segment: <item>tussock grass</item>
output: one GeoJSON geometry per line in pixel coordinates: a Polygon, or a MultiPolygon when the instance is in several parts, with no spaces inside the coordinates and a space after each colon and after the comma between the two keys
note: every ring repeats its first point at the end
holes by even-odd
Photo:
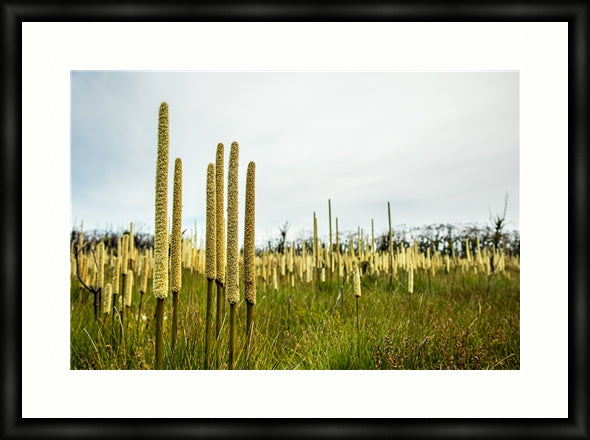
{"type": "MultiPolygon", "coordinates": [[[[359,330],[357,334],[356,304],[351,276],[345,281],[343,291],[344,303],[336,302],[340,287],[335,277],[331,283],[328,276],[319,288],[296,279],[293,288],[288,281],[280,284],[276,292],[271,284],[257,286],[257,319],[251,335],[248,362],[248,369],[404,369],[421,370],[444,369],[520,369],[520,335],[519,272],[511,268],[510,277],[498,275],[491,278],[489,293],[487,275],[470,272],[441,272],[430,279],[426,270],[415,270],[413,294],[407,292],[407,278],[400,269],[389,292],[389,272],[378,275],[364,274],[361,278],[362,299],[359,303],[359,330]]],[[[71,369],[151,369],[155,353],[154,336],[156,298],[151,291],[144,297],[142,316],[137,317],[139,324],[127,326],[124,333],[126,351],[117,336],[121,333],[119,319],[94,320],[91,295],[84,291],[82,301],[78,301],[79,287],[76,278],[71,279],[71,369]]],[[[169,345],[171,328],[172,304],[164,302],[163,333],[163,369],[201,369],[204,364],[204,334],[207,294],[207,280],[204,275],[183,269],[183,294],[179,299],[178,340],[173,354],[169,345]]],[[[228,314],[223,314],[218,343],[214,345],[211,358],[218,360],[209,368],[228,369],[228,314]]],[[[235,338],[234,369],[246,368],[246,322],[236,318],[235,338]]],[[[246,302],[240,299],[235,306],[237,315],[245,314],[246,302]]],[[[130,318],[136,318],[137,308],[134,303],[128,311],[130,318]]]]}

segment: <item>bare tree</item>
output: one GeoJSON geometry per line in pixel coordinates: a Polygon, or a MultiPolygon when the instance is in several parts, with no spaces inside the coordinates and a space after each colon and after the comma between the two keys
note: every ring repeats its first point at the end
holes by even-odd
{"type": "Polygon", "coordinates": [[[280,235],[279,240],[277,246],[277,252],[282,253],[284,253],[284,251],[286,240],[286,236],[290,225],[288,221],[284,221],[286,222],[281,226],[279,228],[280,235]]]}
{"type": "Polygon", "coordinates": [[[508,194],[506,192],[504,202],[504,208],[502,214],[496,214],[493,218],[490,211],[490,220],[492,224],[493,233],[492,234],[492,242],[495,250],[499,249],[500,245],[504,240],[504,232],[503,232],[506,222],[506,216],[508,201],[508,194]]]}
{"type": "MultiPolygon", "coordinates": [[[[79,263],[79,259],[78,255],[82,248],[78,249],[78,246],[74,246],[74,253],[76,264],[76,275],[78,279],[82,286],[92,294],[94,299],[93,303],[94,309],[94,314],[95,320],[98,320],[101,301],[101,289],[97,286],[95,287],[91,286],[82,279],[80,272],[79,263]]],[[[94,262],[98,267],[98,264],[94,250],[91,250],[94,262]]],[[[85,244],[83,247],[87,245],[85,244]]]]}

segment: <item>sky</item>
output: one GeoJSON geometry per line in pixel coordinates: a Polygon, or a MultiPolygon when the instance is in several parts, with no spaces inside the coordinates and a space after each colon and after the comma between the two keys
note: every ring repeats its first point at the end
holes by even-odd
{"type": "Polygon", "coordinates": [[[190,237],[196,221],[198,237],[204,238],[207,163],[214,163],[217,143],[224,143],[226,175],[231,142],[239,142],[239,194],[240,244],[243,240],[244,187],[248,161],[256,162],[256,243],[262,245],[279,237],[279,227],[289,222],[287,241],[311,234],[315,211],[320,237],[328,237],[328,198],[331,202],[333,228],[337,216],[341,233],[357,231],[358,226],[370,234],[372,219],[377,235],[388,230],[387,206],[390,202],[393,228],[443,223],[490,225],[490,215],[502,213],[507,193],[506,229],[519,229],[519,75],[517,71],[433,72],[237,72],[71,71],[71,224],[76,228],[121,231],[133,223],[134,231],[153,233],[158,112],[161,101],[169,104],[169,212],[171,216],[174,159],[181,158],[183,165],[183,228],[190,237]]]}

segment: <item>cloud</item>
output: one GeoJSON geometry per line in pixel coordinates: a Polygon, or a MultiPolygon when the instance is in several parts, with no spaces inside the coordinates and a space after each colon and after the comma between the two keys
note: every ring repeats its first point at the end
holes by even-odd
{"type": "Polygon", "coordinates": [[[321,231],[327,231],[327,199],[332,199],[333,219],[337,216],[343,228],[369,227],[373,218],[376,230],[387,226],[387,201],[391,202],[395,222],[420,225],[438,222],[487,221],[490,209],[502,209],[504,193],[510,192],[509,219],[517,229],[519,216],[518,73],[514,72],[330,72],[72,72],[72,114],[71,145],[72,219],[84,219],[85,223],[126,225],[130,222],[152,224],[157,135],[157,113],[160,102],[167,101],[170,108],[170,200],[174,157],[183,159],[183,226],[192,229],[195,218],[203,228],[206,169],[208,162],[214,162],[217,143],[225,144],[226,166],[232,140],[240,143],[239,204],[243,211],[246,164],[252,159],[257,165],[257,238],[278,233],[278,227],[286,221],[291,222],[290,235],[313,227],[313,212],[317,213],[321,231]]]}

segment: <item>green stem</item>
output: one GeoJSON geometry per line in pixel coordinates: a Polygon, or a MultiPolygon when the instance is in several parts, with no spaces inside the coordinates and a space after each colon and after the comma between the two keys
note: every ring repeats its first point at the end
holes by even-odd
{"type": "Polygon", "coordinates": [[[124,316],[125,302],[126,280],[126,274],[121,274],[122,281],[121,298],[121,307],[120,312],[122,333],[121,334],[121,338],[125,337],[124,336],[124,321],[125,323],[124,316]]]}
{"type": "Polygon", "coordinates": [[[206,314],[205,341],[205,348],[204,369],[209,369],[210,345],[210,341],[212,341],[211,335],[213,320],[213,293],[214,279],[207,279],[207,291],[206,314]]]}
{"type": "Polygon", "coordinates": [[[232,370],[234,366],[234,359],[235,337],[235,331],[236,309],[236,304],[230,304],[229,317],[229,350],[228,365],[228,369],[232,370]]]}
{"type": "Polygon", "coordinates": [[[101,297],[101,288],[98,288],[94,293],[94,313],[95,321],[99,320],[100,309],[101,297]]]}
{"type": "Polygon", "coordinates": [[[222,310],[221,312],[222,316],[225,316],[226,312],[226,307],[227,301],[225,301],[225,286],[223,286],[224,297],[224,301],[222,301],[222,310]]]}
{"type": "Polygon", "coordinates": [[[359,316],[359,308],[358,304],[359,300],[359,297],[356,297],[356,317],[357,331],[357,335],[360,335],[359,316]]]}
{"type": "Polygon", "coordinates": [[[359,298],[357,295],[356,300],[356,310],[357,338],[357,352],[359,360],[360,362],[360,334],[359,315],[359,298]]]}
{"type": "Polygon", "coordinates": [[[246,330],[246,334],[248,338],[250,338],[252,334],[253,326],[253,312],[254,304],[250,304],[252,303],[246,301],[247,307],[247,313],[246,330]]]}
{"type": "Polygon", "coordinates": [[[217,297],[216,320],[216,339],[219,339],[220,334],[221,330],[223,304],[224,300],[223,290],[224,288],[222,284],[216,281],[217,289],[217,297]]]}
{"type": "Polygon", "coordinates": [[[346,281],[346,272],[344,272],[344,275],[342,279],[341,290],[342,295],[341,296],[341,302],[342,316],[344,316],[344,289],[344,285],[346,281]]]}
{"type": "Polygon", "coordinates": [[[121,307],[120,311],[121,325],[121,346],[123,353],[123,360],[125,366],[126,364],[126,351],[125,328],[125,312],[124,314],[125,306],[125,300],[126,278],[126,274],[122,274],[121,307]]]}
{"type": "Polygon", "coordinates": [[[287,322],[287,331],[291,330],[290,329],[290,316],[291,300],[291,296],[289,296],[288,301],[288,305],[287,322]]]}
{"type": "Polygon", "coordinates": [[[254,305],[247,301],[246,302],[247,306],[246,327],[246,367],[248,370],[249,366],[250,342],[251,342],[253,327],[253,321],[254,305]]]}
{"type": "Polygon", "coordinates": [[[137,334],[139,334],[140,328],[140,324],[142,320],[142,304],[144,295],[144,291],[140,291],[140,300],[138,308],[138,313],[137,330],[137,334]]]}
{"type": "Polygon", "coordinates": [[[172,314],[172,325],[171,346],[171,350],[174,355],[176,343],[177,337],[177,330],[178,312],[177,314],[178,306],[178,292],[173,291],[172,294],[173,299],[172,303],[173,307],[172,314]]]}
{"type": "MultiPolygon", "coordinates": [[[[115,293],[113,294],[112,313],[112,323],[114,328],[115,322],[115,316],[117,313],[116,305],[117,297],[117,293],[115,293]]],[[[113,330],[114,332],[114,329],[113,330]]]]}
{"type": "Polygon", "coordinates": [[[163,358],[163,328],[164,306],[164,298],[157,298],[156,311],[156,320],[155,351],[155,370],[162,370],[163,358]]]}

